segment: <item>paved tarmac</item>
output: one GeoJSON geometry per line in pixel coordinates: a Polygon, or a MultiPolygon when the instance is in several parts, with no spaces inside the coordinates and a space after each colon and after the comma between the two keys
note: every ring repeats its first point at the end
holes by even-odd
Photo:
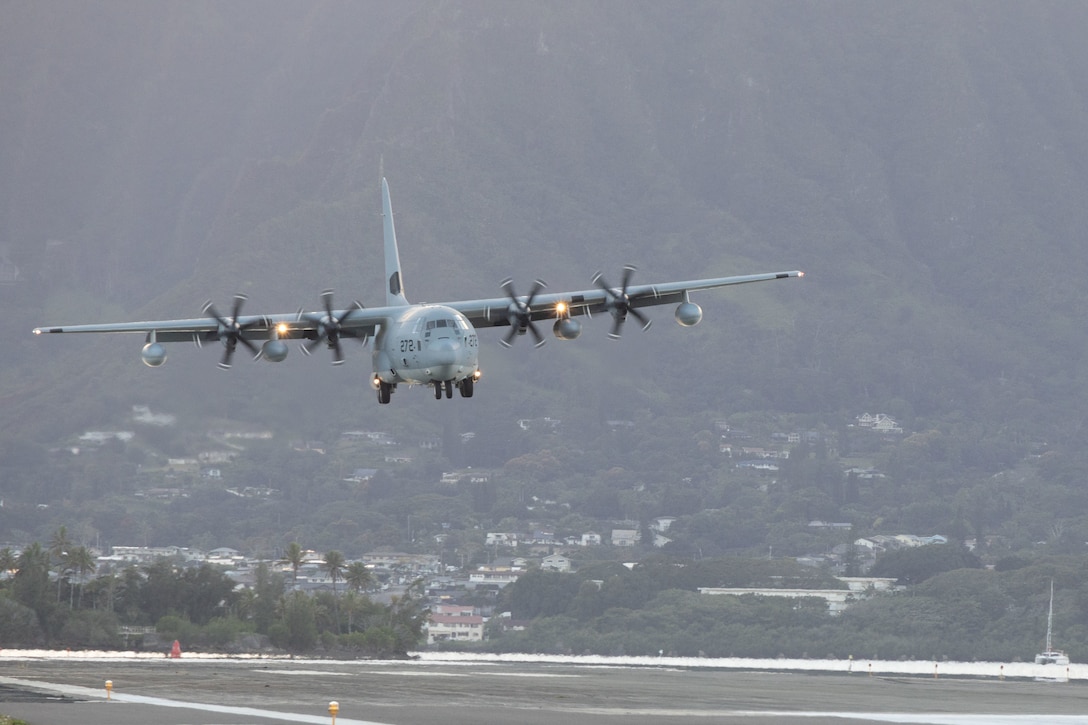
{"type": "Polygon", "coordinates": [[[480,723],[638,725],[696,720],[701,725],[732,725],[738,723],[805,723],[809,725],[900,722],[963,725],[1022,725],[1042,722],[1088,725],[1088,686],[1082,682],[1038,682],[1027,680],[967,679],[697,669],[540,664],[302,661],[278,660],[157,660],[108,662],[56,660],[0,663],[0,713],[23,719],[34,725],[260,725],[276,723],[332,723],[327,704],[339,703],[338,725],[382,724],[387,725],[476,725],[480,723]],[[103,685],[108,678],[114,684],[109,702],[103,685]]]}

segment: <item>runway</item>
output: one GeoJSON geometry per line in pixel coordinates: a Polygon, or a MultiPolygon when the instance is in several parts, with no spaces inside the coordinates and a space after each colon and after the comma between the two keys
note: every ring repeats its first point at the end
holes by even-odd
{"type": "Polygon", "coordinates": [[[338,725],[465,725],[483,723],[634,725],[691,720],[707,725],[746,723],[931,723],[935,725],[1022,725],[1041,722],[1088,725],[1088,690],[1083,682],[1040,682],[1027,679],[966,678],[772,671],[595,664],[464,661],[403,661],[393,662],[262,659],[184,659],[110,660],[69,658],[14,661],[0,657],[0,713],[24,719],[33,725],[263,725],[275,723],[331,723],[329,701],[339,702],[338,725]],[[108,702],[104,682],[114,683],[108,702]]]}

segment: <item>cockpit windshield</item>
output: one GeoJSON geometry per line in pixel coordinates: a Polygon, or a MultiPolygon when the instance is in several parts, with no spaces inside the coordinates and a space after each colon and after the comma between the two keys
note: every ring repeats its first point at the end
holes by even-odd
{"type": "Polygon", "coordinates": [[[456,319],[452,318],[442,318],[444,319],[430,320],[426,322],[426,330],[432,330],[436,328],[452,328],[456,329],[460,327],[456,319]]]}

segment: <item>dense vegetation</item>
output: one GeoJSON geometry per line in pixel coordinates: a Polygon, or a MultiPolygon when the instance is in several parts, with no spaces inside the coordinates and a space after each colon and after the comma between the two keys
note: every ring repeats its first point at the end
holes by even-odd
{"type": "Polygon", "coordinates": [[[86,560],[86,548],[73,546],[62,527],[47,548],[34,542],[16,556],[10,549],[0,550],[2,570],[15,573],[0,585],[0,639],[8,646],[39,646],[111,649],[126,646],[143,647],[144,635],[126,636],[124,627],[153,627],[162,642],[178,640],[183,648],[201,647],[219,650],[265,650],[270,646],[293,652],[311,652],[316,648],[348,655],[400,657],[419,644],[427,613],[418,581],[385,605],[371,600],[365,592],[372,583],[367,569],[348,565],[335,549],[326,553],[324,566],[335,586],[312,595],[286,588],[283,575],[272,573],[264,562],[257,568],[254,586],[242,589],[220,567],[205,563],[196,566],[165,558],[143,567],[130,566],[94,576],[94,559],[86,560]]]}
{"type": "Polygon", "coordinates": [[[933,546],[917,553],[924,559],[885,573],[923,577],[903,591],[880,594],[850,607],[840,616],[829,616],[825,600],[698,594],[699,586],[811,587],[821,582],[789,563],[730,559],[695,563],[664,560],[648,561],[630,570],[621,566],[588,568],[575,574],[540,572],[521,578],[503,594],[514,620],[531,621],[526,629],[504,631],[501,621],[494,621],[486,650],[611,655],[658,655],[728,657],[801,657],[1025,661],[1043,648],[1049,580],[1056,586],[1055,625],[1060,633],[1056,645],[1074,654],[1088,652],[1088,590],[1085,586],[1085,557],[1051,557],[1030,563],[1009,560],[997,571],[943,568],[944,546],[933,546]]]}

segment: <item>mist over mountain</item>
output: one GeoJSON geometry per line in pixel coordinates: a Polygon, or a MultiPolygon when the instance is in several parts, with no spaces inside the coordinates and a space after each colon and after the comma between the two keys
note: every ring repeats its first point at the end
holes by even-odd
{"type": "Polygon", "coordinates": [[[0,37],[0,261],[4,263],[0,426],[10,439],[47,445],[137,403],[208,417],[230,417],[317,434],[351,425],[452,425],[460,429],[544,413],[566,419],[773,410],[844,421],[865,410],[893,412],[905,421],[965,419],[1054,443],[1079,439],[1088,391],[1083,369],[1088,181],[1088,5],[1078,3],[530,2],[4,3],[0,37]],[[523,290],[538,276],[556,290],[586,288],[597,269],[613,280],[629,262],[644,282],[791,269],[805,269],[806,279],[699,294],[705,321],[682,331],[661,308],[645,335],[630,325],[619,345],[605,340],[608,321],[590,320],[578,342],[500,349],[497,334],[483,333],[483,380],[475,399],[436,406],[426,391],[399,395],[388,411],[373,402],[367,350],[352,350],[342,369],[294,353],[280,366],[239,364],[227,374],[214,369],[218,352],[175,345],[163,370],[142,367],[136,336],[31,338],[34,325],[198,315],[206,298],[225,306],[236,291],[248,294],[247,313],[316,309],[322,288],[335,288],[338,302],[380,303],[381,285],[379,178],[389,177],[409,299],[425,302],[499,295],[498,281],[511,275],[523,290]]]}

